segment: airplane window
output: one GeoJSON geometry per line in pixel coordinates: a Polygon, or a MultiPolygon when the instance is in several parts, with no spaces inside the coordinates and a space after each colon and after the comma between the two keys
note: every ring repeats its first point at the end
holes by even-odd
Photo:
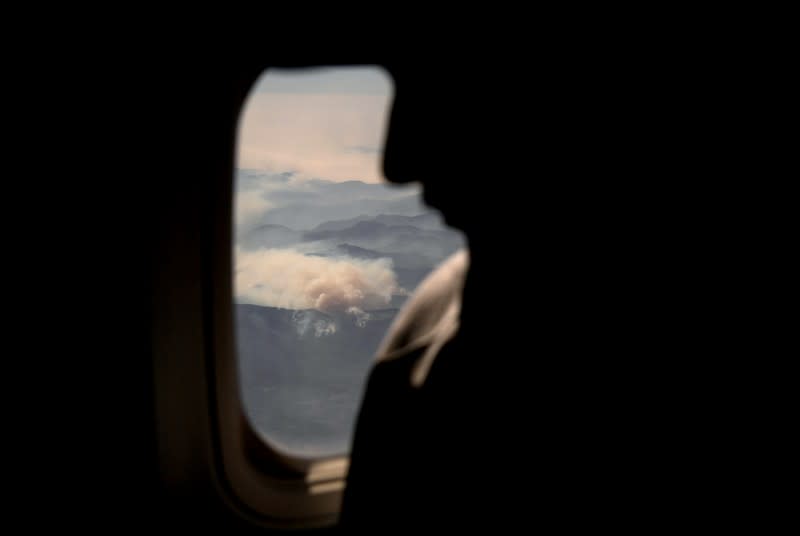
{"type": "Polygon", "coordinates": [[[440,214],[424,205],[419,185],[389,185],[381,177],[381,155],[393,90],[390,77],[374,66],[296,70],[268,69],[251,91],[240,118],[235,192],[234,252],[234,298],[239,375],[244,410],[255,432],[276,449],[298,456],[315,457],[347,453],[365,381],[378,346],[399,309],[417,285],[437,264],[466,244],[462,235],[444,224],[440,214]]]}

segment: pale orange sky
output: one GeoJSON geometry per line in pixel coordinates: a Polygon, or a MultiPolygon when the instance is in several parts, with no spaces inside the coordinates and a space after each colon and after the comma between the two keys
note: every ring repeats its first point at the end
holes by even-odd
{"type": "Polygon", "coordinates": [[[237,167],[277,172],[295,171],[294,180],[317,178],[335,181],[356,180],[375,183],[383,181],[381,170],[381,153],[393,90],[391,80],[385,72],[373,67],[350,67],[333,71],[325,69],[288,71],[284,70],[269,70],[259,80],[244,105],[239,127],[237,167]]]}

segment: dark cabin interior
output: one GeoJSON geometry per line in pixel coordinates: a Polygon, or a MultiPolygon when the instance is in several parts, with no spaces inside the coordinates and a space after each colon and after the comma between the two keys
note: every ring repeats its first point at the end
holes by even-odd
{"type": "MultiPolygon", "coordinates": [[[[12,269],[11,294],[18,306],[6,331],[15,339],[21,382],[9,375],[17,433],[6,439],[19,454],[9,458],[12,473],[19,474],[24,524],[32,529],[50,524],[102,532],[203,530],[229,534],[279,534],[235,513],[212,475],[216,459],[209,380],[187,371],[183,387],[167,394],[167,402],[189,413],[182,459],[165,459],[159,449],[156,379],[164,353],[206,362],[215,344],[216,265],[227,262],[216,249],[229,230],[229,206],[237,116],[253,80],[269,66],[382,65],[394,76],[398,101],[394,127],[402,133],[386,170],[412,180],[417,172],[450,176],[433,195],[463,197],[464,204],[451,203],[458,217],[496,222],[474,230],[484,243],[505,243],[507,255],[482,265],[475,277],[486,284],[474,304],[493,314],[482,342],[461,350],[475,365],[456,367],[431,396],[444,403],[457,393],[477,415],[450,408],[459,436],[447,436],[447,446],[470,444],[456,453],[434,445],[415,450],[431,478],[394,491],[410,502],[386,506],[362,487],[360,507],[349,513],[370,525],[463,526],[485,529],[514,526],[530,529],[683,527],[698,515],[702,527],[745,514],[717,501],[737,481],[715,436],[733,412],[713,395],[710,318],[719,308],[718,268],[711,260],[714,234],[703,211],[710,189],[698,179],[704,168],[693,166],[703,138],[713,131],[714,94],[697,64],[675,65],[675,52],[643,38],[601,39],[601,32],[536,39],[532,50],[498,43],[474,44],[437,53],[291,48],[276,38],[219,47],[197,37],[172,40],[155,31],[147,48],[114,46],[126,38],[106,32],[102,37],[52,51],[16,85],[32,104],[16,110],[24,119],[33,107],[42,117],[12,130],[22,150],[10,155],[21,168],[5,204],[13,229],[23,225],[28,232],[10,235],[5,263],[12,269]],[[455,490],[459,504],[421,509],[413,500],[448,479],[473,483],[472,491],[455,490]],[[451,468],[459,462],[470,466],[470,477],[451,468]],[[465,428],[474,420],[483,426],[472,435],[465,428]],[[431,157],[434,144],[447,161],[431,157]]],[[[307,533],[337,533],[336,526],[307,533]]],[[[146,34],[127,34],[138,43],[146,34]]]]}

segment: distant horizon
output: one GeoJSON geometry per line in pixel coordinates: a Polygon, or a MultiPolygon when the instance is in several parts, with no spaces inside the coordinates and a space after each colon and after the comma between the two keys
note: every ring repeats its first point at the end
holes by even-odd
{"type": "MultiPolygon", "coordinates": [[[[391,183],[387,181],[372,182],[356,178],[351,179],[335,180],[329,178],[314,176],[303,176],[302,178],[298,177],[297,182],[308,182],[319,181],[339,184],[356,183],[374,185],[383,185],[391,188],[395,187],[402,188],[402,184],[391,183]]],[[[282,175],[289,175],[287,182],[291,182],[298,173],[294,170],[287,169],[280,171],[275,171],[269,168],[247,167],[236,167],[235,172],[255,172],[267,174],[282,175]]]]}

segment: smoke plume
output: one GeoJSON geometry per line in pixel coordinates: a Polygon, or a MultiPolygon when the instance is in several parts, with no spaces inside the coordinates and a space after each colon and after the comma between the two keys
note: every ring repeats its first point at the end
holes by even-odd
{"type": "Polygon", "coordinates": [[[315,309],[325,312],[348,312],[352,314],[365,310],[387,307],[393,295],[406,293],[398,285],[391,260],[387,258],[365,260],[346,257],[336,258],[304,255],[293,250],[281,249],[264,249],[253,251],[246,251],[236,248],[235,289],[237,302],[290,309],[315,309]]]}

